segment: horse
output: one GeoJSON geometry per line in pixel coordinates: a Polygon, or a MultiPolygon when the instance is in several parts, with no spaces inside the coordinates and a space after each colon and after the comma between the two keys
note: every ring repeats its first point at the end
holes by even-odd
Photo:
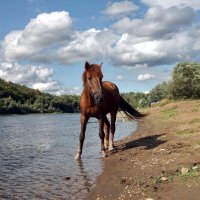
{"type": "Polygon", "coordinates": [[[83,90],[81,95],[80,102],[81,118],[80,116],[81,127],[79,139],[79,144],[77,153],[75,159],[80,159],[81,157],[85,135],[87,123],[90,117],[94,117],[98,119],[99,123],[99,136],[101,140],[101,148],[102,158],[106,157],[106,149],[113,150],[116,116],[119,109],[125,112],[128,117],[132,119],[144,117],[146,115],[141,113],[129,105],[120,95],[118,87],[114,83],[107,81],[102,81],[103,75],[101,69],[103,64],[91,64],[86,61],[85,64],[85,69],[82,75],[83,86],[83,90]],[[110,112],[111,120],[111,125],[106,115],[110,112]],[[109,134],[111,128],[111,137],[109,142],[109,134]]]}

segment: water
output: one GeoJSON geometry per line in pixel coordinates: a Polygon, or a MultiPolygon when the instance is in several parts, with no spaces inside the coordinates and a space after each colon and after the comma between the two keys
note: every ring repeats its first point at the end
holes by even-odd
{"type": "MultiPolygon", "coordinates": [[[[98,134],[98,124],[95,119],[90,120],[87,127],[86,136],[83,150],[82,161],[78,161],[74,159],[78,143],[80,128],[80,114],[57,114],[53,115],[43,114],[35,115],[20,115],[0,116],[0,199],[14,199],[18,200],[25,199],[64,199],[71,200],[76,199],[80,200],[84,199],[91,188],[95,183],[95,178],[102,172],[103,166],[100,151],[100,140],[98,134]]],[[[129,122],[117,122],[116,127],[116,141],[124,137],[133,132],[136,128],[136,124],[129,122]]]]}

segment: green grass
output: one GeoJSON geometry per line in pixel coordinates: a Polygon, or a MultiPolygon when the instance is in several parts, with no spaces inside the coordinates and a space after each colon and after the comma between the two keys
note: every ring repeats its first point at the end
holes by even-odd
{"type": "Polygon", "coordinates": [[[200,109],[200,104],[195,104],[197,105],[193,105],[191,109],[192,112],[198,112],[200,109]]]}
{"type": "Polygon", "coordinates": [[[155,103],[157,104],[154,105],[162,107],[172,102],[175,102],[173,100],[165,99],[162,100],[155,103]]]}
{"type": "Polygon", "coordinates": [[[174,117],[178,114],[177,107],[178,106],[174,106],[172,107],[161,111],[161,113],[167,117],[174,117]]]}
{"type": "Polygon", "coordinates": [[[191,125],[200,123],[200,118],[196,118],[194,119],[189,122],[190,126],[191,125]]]}
{"type": "Polygon", "coordinates": [[[184,130],[179,131],[175,134],[182,136],[189,136],[193,134],[194,132],[194,130],[190,129],[186,129],[184,130]]]}
{"type": "Polygon", "coordinates": [[[195,169],[191,169],[188,173],[184,174],[178,174],[178,178],[179,177],[183,180],[185,181],[189,179],[190,178],[198,177],[200,175],[199,168],[195,169]]]}
{"type": "MultiPolygon", "coordinates": [[[[193,178],[198,177],[200,176],[200,169],[198,166],[197,168],[189,167],[189,172],[185,174],[182,174],[180,170],[178,170],[172,174],[167,175],[164,177],[168,177],[167,178],[166,182],[172,182],[176,179],[179,179],[183,181],[187,181],[189,178],[193,178]]],[[[155,176],[151,182],[151,186],[155,186],[159,184],[163,183],[162,178],[164,176],[157,176],[156,178],[155,176]]]]}
{"type": "Polygon", "coordinates": [[[189,136],[193,134],[194,132],[194,130],[190,129],[184,129],[186,130],[179,131],[176,133],[177,135],[184,136],[189,136]]]}

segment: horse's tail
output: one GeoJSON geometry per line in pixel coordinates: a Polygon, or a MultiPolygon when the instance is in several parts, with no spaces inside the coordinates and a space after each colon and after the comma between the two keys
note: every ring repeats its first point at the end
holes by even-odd
{"type": "Polygon", "coordinates": [[[132,119],[136,119],[141,118],[146,116],[146,114],[143,114],[138,111],[135,109],[129,104],[120,96],[119,97],[119,106],[120,110],[124,112],[128,118],[134,120],[132,119]]]}

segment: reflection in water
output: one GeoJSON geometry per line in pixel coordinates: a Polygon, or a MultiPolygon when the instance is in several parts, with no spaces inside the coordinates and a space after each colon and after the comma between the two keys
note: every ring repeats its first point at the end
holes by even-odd
{"type": "MultiPolygon", "coordinates": [[[[74,200],[81,200],[85,199],[92,186],[94,185],[95,179],[102,171],[102,163],[100,157],[100,141],[97,130],[99,123],[89,123],[86,132],[86,137],[83,150],[82,160],[76,161],[74,157],[79,140],[80,125],[79,122],[80,114],[74,114],[40,115],[22,115],[0,116],[0,199],[13,199],[18,200],[25,199],[42,199],[57,200],[61,199],[74,200]]],[[[132,123],[117,123],[116,139],[119,139],[131,133],[136,126],[132,123]],[[124,130],[130,130],[128,133],[124,130]]],[[[90,122],[96,122],[92,118],[90,122]]]]}
{"type": "Polygon", "coordinates": [[[89,178],[89,177],[85,171],[84,166],[84,164],[82,160],[80,159],[81,160],[77,160],[77,162],[79,169],[80,174],[83,179],[83,182],[84,188],[87,192],[88,194],[90,192],[91,186],[90,182],[91,182],[89,178]]]}

